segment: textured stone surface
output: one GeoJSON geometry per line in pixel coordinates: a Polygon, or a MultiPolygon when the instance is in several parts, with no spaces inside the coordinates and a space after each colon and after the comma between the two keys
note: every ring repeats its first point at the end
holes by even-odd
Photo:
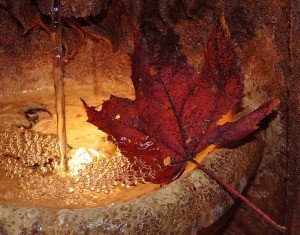
{"type": "Polygon", "coordinates": [[[300,85],[300,37],[299,39],[300,31],[300,1],[291,1],[290,25],[291,23],[290,36],[290,40],[289,45],[291,62],[290,60],[291,77],[287,81],[289,89],[289,94],[288,99],[289,103],[288,130],[288,165],[286,177],[287,181],[286,213],[285,220],[290,234],[298,234],[300,230],[300,159],[299,155],[300,149],[300,141],[299,143],[300,135],[300,85]]]}
{"type": "MultiPolygon", "coordinates": [[[[62,12],[63,16],[70,17],[85,17],[91,15],[96,15],[101,11],[105,10],[107,7],[110,1],[108,0],[91,0],[87,1],[83,0],[62,0],[61,3],[63,11],[62,12]]],[[[51,15],[52,10],[53,0],[39,0],[37,1],[39,9],[42,13],[47,15],[51,15]]]]}
{"type": "MultiPolygon", "coordinates": [[[[267,0],[259,2],[259,4],[252,1],[228,1],[226,5],[226,11],[230,19],[229,23],[234,30],[233,35],[241,47],[241,61],[246,78],[252,81],[246,87],[248,96],[261,101],[270,97],[280,97],[281,103],[277,118],[272,123],[265,136],[267,140],[267,145],[264,152],[263,159],[253,182],[247,190],[247,197],[279,223],[284,224],[285,186],[286,158],[286,111],[288,104],[286,103],[287,89],[285,82],[289,75],[288,63],[289,59],[288,36],[287,32],[289,31],[288,19],[289,15],[288,11],[289,5],[289,1],[273,1],[267,0]],[[232,17],[237,14],[240,18],[237,22],[232,17]]],[[[225,234],[280,234],[264,221],[255,213],[242,204],[238,209],[234,217],[225,234]]]]}

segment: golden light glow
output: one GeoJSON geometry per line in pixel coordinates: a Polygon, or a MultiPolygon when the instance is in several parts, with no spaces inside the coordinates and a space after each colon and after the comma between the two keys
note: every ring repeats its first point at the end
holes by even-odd
{"type": "Polygon", "coordinates": [[[234,111],[232,110],[227,113],[228,114],[222,115],[222,117],[217,123],[217,125],[221,125],[225,124],[225,123],[230,121],[232,120],[234,115],[234,111]]]}
{"type": "Polygon", "coordinates": [[[171,162],[171,158],[172,157],[168,156],[164,159],[163,163],[164,161],[164,166],[168,166],[171,162]]]}
{"type": "Polygon", "coordinates": [[[86,169],[86,165],[93,162],[93,157],[91,156],[91,152],[95,153],[99,155],[99,154],[96,150],[92,149],[89,149],[89,151],[84,148],[79,148],[73,151],[75,152],[72,154],[72,158],[68,160],[69,172],[67,172],[73,175],[77,175],[78,174],[80,170],[82,170],[86,169]]]}
{"type": "MultiPolygon", "coordinates": [[[[89,141],[82,138],[81,139],[83,145],[77,148],[72,150],[71,156],[72,156],[68,163],[69,165],[69,174],[76,175],[81,171],[85,170],[87,165],[88,164],[92,163],[94,159],[101,157],[98,151],[94,148],[87,147],[89,141]]],[[[93,130],[91,131],[92,125],[85,123],[84,125],[80,124],[81,128],[77,128],[79,123],[75,123],[78,125],[72,125],[73,129],[80,130],[81,134],[87,135],[96,134],[93,132],[97,132],[100,130],[93,130]],[[89,134],[90,131],[92,132],[89,134]]],[[[195,159],[199,162],[203,162],[206,156],[216,148],[216,145],[211,145],[197,155],[195,159]]],[[[223,115],[221,119],[217,122],[217,125],[222,125],[229,121],[233,119],[234,112],[230,111],[225,115],[223,115]]],[[[170,164],[170,157],[166,157],[164,160],[164,164],[166,165],[170,164]]],[[[194,164],[188,162],[187,169],[191,169],[194,168],[194,164]]],[[[74,139],[73,133],[70,135],[69,133],[70,139],[74,139]]],[[[187,142],[191,141],[188,138],[187,142]]],[[[76,133],[78,137],[79,133],[76,133]]]]}
{"type": "MultiPolygon", "coordinates": [[[[111,150],[105,141],[106,134],[98,130],[98,128],[91,124],[86,122],[87,118],[85,111],[81,104],[77,105],[70,105],[66,107],[67,134],[68,140],[68,144],[73,147],[69,155],[69,163],[68,161],[69,170],[68,174],[75,175],[79,175],[78,171],[83,171],[86,169],[87,165],[100,158],[110,154],[111,150]],[[105,154],[102,154],[103,151],[100,149],[104,149],[105,154]],[[101,154],[98,154],[100,150],[101,154]]],[[[44,133],[56,133],[56,117],[44,119],[35,125],[33,129],[36,131],[44,133]]],[[[208,154],[214,150],[216,146],[212,145],[197,155],[195,159],[199,162],[202,162],[208,154]]],[[[222,125],[227,122],[233,119],[234,112],[230,111],[220,119],[217,123],[217,125],[222,125]]],[[[170,158],[166,158],[164,162],[165,166],[166,165],[170,164],[170,158]]],[[[115,118],[119,120],[120,116],[119,114],[115,118]]],[[[188,144],[191,140],[189,137],[187,141],[188,144]]],[[[193,164],[190,166],[194,168],[193,164]]],[[[155,73],[155,70],[151,72],[155,73]]]]}
{"type": "MultiPolygon", "coordinates": [[[[211,152],[218,146],[214,145],[210,145],[204,150],[198,154],[197,155],[195,159],[199,162],[199,163],[204,161],[206,156],[208,156],[210,152],[211,152]]],[[[234,111],[232,110],[227,113],[228,114],[222,115],[222,117],[217,123],[217,125],[222,125],[232,120],[234,115],[234,111]]],[[[192,165],[194,168],[194,164],[190,163],[189,162],[187,167],[189,167],[189,165],[192,165]]]]}

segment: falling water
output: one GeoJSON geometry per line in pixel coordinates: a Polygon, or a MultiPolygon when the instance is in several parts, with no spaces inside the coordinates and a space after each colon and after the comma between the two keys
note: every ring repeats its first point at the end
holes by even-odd
{"type": "MultiPolygon", "coordinates": [[[[53,78],[55,86],[55,101],[57,120],[53,120],[49,113],[55,113],[52,104],[53,100],[48,98],[50,93],[38,90],[30,92],[21,92],[21,96],[13,94],[7,97],[0,97],[0,203],[5,203],[17,205],[29,205],[56,208],[78,208],[91,207],[119,202],[144,195],[156,189],[158,185],[150,185],[143,184],[152,172],[146,174],[142,171],[136,171],[128,159],[124,157],[116,146],[109,142],[105,141],[105,134],[101,132],[95,127],[85,126],[86,117],[83,108],[74,101],[80,91],[81,97],[90,97],[90,87],[72,87],[75,96],[67,96],[67,111],[72,111],[66,114],[63,75],[63,55],[61,41],[62,28],[60,10],[61,12],[61,0],[54,0],[52,12],[52,29],[51,38],[53,46],[53,78]],[[39,116],[38,123],[30,124],[26,115],[20,115],[26,110],[36,109],[37,107],[48,111],[46,116],[39,116]],[[67,146],[66,125],[66,115],[71,122],[70,127],[70,133],[68,139],[73,148],[67,146]],[[72,133],[78,127],[87,131],[84,136],[76,131],[72,133]],[[57,126],[57,136],[51,133],[57,126]],[[138,187],[137,191],[129,191],[133,187],[138,187]],[[113,192],[115,196],[107,196],[113,192]],[[91,148],[95,145],[95,149],[91,148]]],[[[100,105],[102,101],[99,90],[95,90],[95,94],[98,98],[100,105]]],[[[98,83],[97,72],[95,69],[94,80],[96,86],[98,83]]],[[[117,85],[113,90],[121,89],[117,85]]],[[[95,54],[92,58],[95,62],[95,54]]]]}
{"type": "Polygon", "coordinates": [[[63,55],[61,41],[62,30],[61,17],[61,0],[54,0],[52,12],[52,24],[53,30],[51,36],[53,47],[54,54],[53,59],[53,75],[55,90],[55,99],[57,118],[57,133],[59,141],[60,163],[60,168],[62,171],[66,171],[68,166],[67,161],[67,155],[66,151],[67,145],[66,126],[65,113],[65,97],[64,92],[63,69],[63,55]]]}

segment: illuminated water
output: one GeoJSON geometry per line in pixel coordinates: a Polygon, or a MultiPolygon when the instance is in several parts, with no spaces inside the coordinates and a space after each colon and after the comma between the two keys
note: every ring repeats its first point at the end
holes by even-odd
{"type": "MultiPolygon", "coordinates": [[[[31,206],[38,206],[52,208],[81,208],[101,206],[129,200],[146,194],[156,189],[158,185],[144,184],[143,173],[133,171],[129,162],[112,143],[106,141],[106,134],[100,131],[94,126],[86,122],[87,118],[80,97],[84,98],[89,103],[98,104],[109,97],[101,97],[100,91],[93,95],[93,87],[76,86],[72,83],[64,91],[63,68],[63,56],[61,44],[61,34],[60,1],[55,0],[52,17],[53,25],[53,31],[51,35],[54,53],[53,62],[53,68],[54,92],[52,87],[42,87],[37,90],[25,90],[3,96],[0,93],[0,204],[31,206]]],[[[121,89],[117,86],[115,90],[121,89]]]]}
{"type": "Polygon", "coordinates": [[[55,92],[55,102],[57,118],[57,135],[59,142],[60,167],[60,171],[67,171],[68,167],[67,160],[68,162],[66,149],[67,147],[66,123],[65,118],[65,100],[64,89],[63,66],[63,56],[61,40],[62,34],[61,9],[61,4],[60,0],[54,0],[53,6],[52,17],[52,28],[53,32],[51,34],[52,43],[53,47],[53,74],[52,74],[54,82],[55,92]]]}
{"type": "Polygon", "coordinates": [[[156,185],[144,184],[143,173],[132,171],[130,162],[121,155],[116,146],[106,141],[106,135],[94,126],[86,122],[87,118],[80,97],[84,98],[89,102],[101,103],[105,99],[98,94],[93,95],[93,88],[71,85],[64,92],[63,65],[63,56],[61,44],[61,35],[62,31],[60,13],[60,1],[55,0],[52,17],[53,31],[51,35],[53,47],[53,67],[54,93],[52,88],[42,88],[38,90],[22,91],[0,98],[0,203],[9,205],[38,206],[53,208],[80,208],[100,206],[129,200],[148,193],[159,187],[156,185]]]}
{"type": "Polygon", "coordinates": [[[69,166],[69,171],[65,174],[60,174],[59,161],[59,148],[56,130],[55,103],[51,98],[51,90],[38,91],[7,97],[0,97],[0,200],[1,204],[38,206],[54,208],[82,208],[106,205],[132,199],[150,192],[159,186],[148,184],[138,184],[143,182],[143,176],[136,177],[139,173],[132,170],[129,162],[112,143],[106,141],[106,134],[100,131],[94,126],[86,122],[87,116],[77,95],[85,98],[90,89],[81,87],[76,88],[72,86],[73,90],[66,95],[66,123],[70,147],[66,148],[69,166]],[[42,111],[38,112],[39,120],[29,129],[24,128],[29,126],[29,122],[25,116],[27,110],[42,109],[48,110],[52,115],[42,111]]]}

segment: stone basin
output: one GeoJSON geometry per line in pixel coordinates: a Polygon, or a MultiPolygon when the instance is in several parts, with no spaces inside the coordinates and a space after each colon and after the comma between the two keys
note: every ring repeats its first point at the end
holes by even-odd
{"type": "MultiPolygon", "coordinates": [[[[69,204],[63,205],[63,199],[57,203],[53,203],[29,201],[0,199],[0,233],[7,234],[131,234],[196,234],[213,229],[215,223],[223,217],[227,218],[227,214],[235,201],[232,196],[218,184],[199,170],[194,169],[170,184],[161,187],[157,185],[148,185],[121,190],[117,198],[113,198],[114,192],[105,196],[101,203],[83,205],[69,204]]],[[[1,110],[6,108],[12,97],[20,97],[19,101],[26,106],[20,105],[20,113],[26,107],[39,105],[44,108],[45,103],[40,100],[32,102],[29,97],[48,94],[49,100],[53,99],[51,72],[52,67],[51,50],[49,36],[46,31],[30,32],[26,39],[20,34],[20,30],[15,21],[8,19],[13,27],[2,26],[8,33],[7,40],[17,38],[13,48],[5,48],[1,60],[1,64],[5,64],[0,82],[1,99],[1,110]]],[[[124,52],[112,52],[106,43],[87,39],[74,58],[66,64],[65,69],[66,89],[67,95],[76,107],[80,106],[79,96],[83,98],[91,105],[98,105],[111,94],[131,98],[135,97],[130,79],[130,59],[124,52]]],[[[237,189],[243,191],[254,174],[261,159],[264,143],[262,136],[258,135],[239,146],[229,149],[218,149],[209,154],[204,163],[209,168],[237,189]]],[[[257,106],[265,97],[260,95],[258,91],[250,91],[253,84],[251,80],[251,66],[254,62],[244,69],[247,73],[246,78],[247,97],[244,101],[244,107],[250,110],[257,106]]],[[[202,58],[193,50],[201,47],[197,44],[193,44],[194,47],[182,47],[188,55],[190,63],[200,69],[202,58]]],[[[258,37],[268,40],[269,36],[267,30],[262,29],[258,37]]],[[[177,31],[185,33],[184,23],[177,27],[177,31]]],[[[52,108],[55,101],[47,101],[52,108]]],[[[190,43],[183,40],[183,44],[190,43]]],[[[2,13],[1,18],[7,13],[2,13]]]]}
{"type": "MultiPolygon", "coordinates": [[[[234,198],[217,183],[198,169],[193,169],[179,179],[168,185],[162,186],[149,184],[136,186],[129,189],[119,188],[108,194],[98,193],[99,197],[91,204],[88,191],[82,194],[76,202],[71,203],[65,198],[46,198],[42,200],[24,195],[19,197],[9,196],[2,194],[0,216],[0,227],[4,234],[18,234],[25,231],[30,234],[132,234],[195,234],[199,231],[206,230],[227,213],[234,203],[234,198]]],[[[246,143],[231,149],[218,149],[209,154],[204,163],[210,169],[240,191],[244,189],[254,173],[260,161],[264,143],[259,133],[255,138],[249,139],[246,143]]],[[[74,116],[74,112],[81,113],[79,118],[82,123],[86,118],[83,112],[79,97],[83,97],[88,102],[94,105],[107,98],[111,92],[116,95],[134,98],[132,87],[129,77],[126,73],[116,76],[117,71],[110,79],[106,79],[100,76],[102,90],[93,83],[79,86],[80,78],[75,71],[69,71],[78,77],[66,76],[66,91],[67,117],[78,122],[74,116]]],[[[6,91],[1,98],[1,105],[2,113],[10,109],[21,115],[27,107],[43,108],[54,111],[53,91],[50,80],[44,80],[46,67],[38,67],[34,72],[39,79],[33,82],[26,80],[20,81],[16,84],[6,82],[6,91]],[[17,90],[16,87],[22,87],[22,91],[17,90]]],[[[12,189],[19,186],[12,181],[5,184],[2,178],[2,189],[17,194],[12,189]]],[[[249,110],[257,103],[245,98],[244,106],[249,110]]],[[[33,129],[40,132],[49,132],[48,128],[44,130],[38,123],[33,129]]],[[[88,131],[92,138],[85,141],[92,143],[98,132],[88,131]]],[[[124,72],[128,71],[129,60],[124,60],[124,72]]],[[[79,60],[78,65],[73,67],[80,71],[84,64],[79,60]]],[[[85,74],[85,81],[93,81],[93,77],[85,74]]],[[[70,145],[80,145],[80,139],[78,144],[73,138],[70,145]]],[[[5,85],[5,81],[1,80],[1,85],[5,85]]],[[[116,70],[121,70],[117,65],[116,70]]],[[[34,193],[28,190],[28,194],[34,193]]]]}
{"type": "MultiPolygon", "coordinates": [[[[38,207],[24,206],[1,205],[0,215],[1,227],[0,227],[4,234],[20,234],[23,230],[30,234],[121,234],[139,234],[143,233],[152,234],[197,234],[197,232],[210,227],[224,215],[234,203],[234,199],[220,186],[199,170],[194,170],[186,176],[170,184],[145,195],[125,202],[99,207],[79,209],[75,210],[69,209],[56,209],[56,210],[38,207]]],[[[205,160],[205,165],[240,191],[244,189],[260,160],[261,144],[257,139],[235,149],[226,149],[216,150],[205,160]]]]}

